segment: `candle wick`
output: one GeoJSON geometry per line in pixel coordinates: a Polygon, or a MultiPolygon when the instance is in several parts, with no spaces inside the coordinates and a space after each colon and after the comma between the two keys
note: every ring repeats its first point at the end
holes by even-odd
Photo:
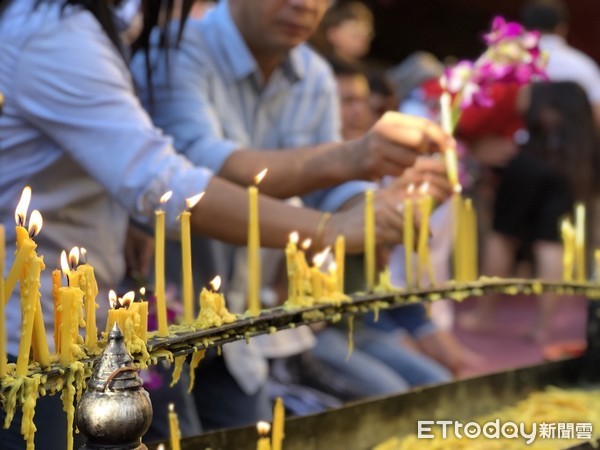
{"type": "Polygon", "coordinates": [[[70,278],[68,274],[66,274],[67,284],[68,287],[70,287],[70,278]]]}

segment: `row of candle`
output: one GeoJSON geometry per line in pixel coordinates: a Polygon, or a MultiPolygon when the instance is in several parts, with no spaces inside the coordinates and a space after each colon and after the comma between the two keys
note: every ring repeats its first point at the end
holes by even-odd
{"type": "Polygon", "coordinates": [[[331,247],[327,247],[319,253],[315,254],[312,260],[313,266],[308,266],[305,253],[311,245],[311,240],[306,238],[298,248],[299,236],[297,232],[292,232],[285,250],[288,279],[288,305],[292,306],[303,307],[311,306],[316,303],[325,302],[337,303],[349,299],[343,292],[344,279],[345,237],[338,236],[335,243],[335,254],[331,258],[331,247]],[[327,259],[331,259],[325,271],[324,270],[327,259]]]}

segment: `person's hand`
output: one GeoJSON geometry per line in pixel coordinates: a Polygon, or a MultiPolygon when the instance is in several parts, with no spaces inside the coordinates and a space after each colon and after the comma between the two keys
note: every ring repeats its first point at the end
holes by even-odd
{"type": "MultiPolygon", "coordinates": [[[[403,225],[402,202],[398,195],[398,190],[390,187],[375,191],[374,198],[376,244],[391,245],[401,243],[403,238],[403,225]]],[[[323,242],[332,244],[338,235],[343,234],[346,240],[346,248],[349,253],[361,253],[364,249],[364,215],[364,201],[352,202],[352,206],[333,214],[324,229],[323,242]]],[[[415,234],[418,229],[418,223],[415,223],[415,234]]]]}
{"type": "Polygon", "coordinates": [[[406,169],[414,164],[416,159],[419,154],[443,151],[453,144],[453,139],[444,132],[439,125],[424,118],[393,112],[387,112],[369,131],[366,135],[359,139],[345,143],[347,150],[344,155],[346,163],[351,165],[351,171],[355,179],[377,180],[387,175],[396,176],[403,174],[406,169]]]}
{"type": "Polygon", "coordinates": [[[428,192],[438,204],[442,203],[452,195],[452,186],[448,179],[444,160],[440,158],[422,156],[417,158],[414,165],[406,170],[401,176],[396,178],[390,185],[391,188],[398,190],[398,197],[403,200],[408,194],[408,189],[410,185],[414,186],[413,198],[418,194],[417,190],[423,183],[428,182],[428,192]]]}
{"type": "Polygon", "coordinates": [[[125,253],[128,275],[137,280],[142,280],[147,279],[149,274],[154,250],[154,238],[144,231],[134,225],[130,224],[127,232],[125,248],[125,253]]]}

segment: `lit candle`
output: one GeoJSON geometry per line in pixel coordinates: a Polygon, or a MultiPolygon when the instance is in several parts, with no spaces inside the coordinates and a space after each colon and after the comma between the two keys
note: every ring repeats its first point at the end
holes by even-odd
{"type": "MultiPolygon", "coordinates": [[[[164,266],[165,262],[165,214],[162,207],[155,212],[156,219],[155,230],[155,288],[158,328],[158,336],[163,337],[168,337],[168,332],[167,315],[165,293],[165,270],[164,266]]],[[[168,201],[172,195],[172,191],[169,191],[160,198],[160,204],[162,205],[168,201]]]]}
{"type": "Polygon", "coordinates": [[[301,302],[301,303],[306,301],[312,291],[310,271],[308,263],[306,259],[306,254],[312,243],[312,239],[308,238],[302,241],[301,248],[297,253],[297,280],[298,292],[301,302]]]}
{"type": "Polygon", "coordinates": [[[433,206],[433,199],[429,193],[429,182],[424,182],[419,189],[419,192],[421,196],[418,202],[418,206],[420,214],[420,224],[417,250],[418,248],[418,277],[417,282],[421,284],[423,275],[428,274],[429,280],[432,285],[436,284],[430,260],[428,244],[429,238],[429,229],[430,217],[433,206]]]}
{"type": "MultiPolygon", "coordinates": [[[[448,135],[452,135],[454,128],[452,113],[451,102],[452,101],[450,93],[446,89],[447,83],[445,78],[443,75],[440,79],[440,86],[442,89],[442,93],[440,97],[440,116],[442,128],[448,135]]],[[[460,185],[458,178],[458,163],[456,151],[455,147],[450,147],[445,150],[444,156],[449,180],[452,186],[460,185]]]]}
{"type": "Polygon", "coordinates": [[[586,217],[585,206],[581,203],[577,203],[575,207],[575,273],[577,282],[583,283],[587,280],[585,250],[585,215],[586,217]]]}
{"type": "Polygon", "coordinates": [[[7,340],[5,310],[4,287],[4,274],[5,252],[5,231],[4,226],[0,223],[0,378],[5,377],[7,370],[7,340]]]}
{"type": "Polygon", "coordinates": [[[174,410],[174,406],[171,402],[169,405],[169,422],[170,438],[171,450],[181,450],[180,440],[181,438],[178,419],[176,412],[174,410]]]}
{"type": "Polygon", "coordinates": [[[336,288],[337,292],[344,294],[345,270],[345,238],[343,235],[339,235],[336,239],[335,246],[336,275],[336,282],[337,284],[336,288]]]}
{"type": "Polygon", "coordinates": [[[87,252],[85,248],[81,248],[80,250],[83,263],[76,268],[84,295],[85,321],[86,330],[85,345],[88,350],[93,351],[97,349],[97,335],[96,312],[97,307],[96,300],[98,292],[98,288],[93,267],[87,261],[87,252]]]}
{"type": "Polygon", "coordinates": [[[10,297],[15,287],[18,280],[24,276],[24,267],[27,262],[34,252],[36,245],[32,239],[29,239],[28,232],[25,228],[25,224],[31,195],[31,190],[29,186],[25,186],[15,211],[16,233],[17,243],[17,252],[13,263],[5,281],[4,292],[5,304],[10,297]]]}
{"type": "Polygon", "coordinates": [[[275,402],[273,414],[272,444],[272,450],[282,450],[282,443],[285,436],[284,432],[285,422],[285,412],[282,397],[277,397],[275,402]]]}
{"type": "Polygon", "coordinates": [[[561,224],[561,235],[563,243],[563,281],[568,282],[572,282],[573,280],[575,241],[575,232],[572,224],[569,219],[564,219],[561,224]]]}
{"type": "Polygon", "coordinates": [[[257,430],[259,437],[257,441],[257,445],[256,450],[271,450],[270,440],[268,436],[271,427],[269,423],[264,421],[259,421],[257,424],[257,430]]]}
{"type": "Polygon", "coordinates": [[[258,193],[258,185],[267,173],[267,169],[263,169],[254,179],[254,186],[248,187],[249,201],[248,238],[247,253],[248,278],[247,287],[248,308],[250,315],[255,316],[259,315],[261,307],[259,298],[261,285],[260,235],[259,228],[258,193]]]}
{"type": "Polygon", "coordinates": [[[375,286],[375,225],[374,200],[374,191],[370,189],[365,192],[365,239],[364,246],[365,274],[366,288],[368,292],[372,292],[375,286]]]}
{"type": "Polygon", "coordinates": [[[288,279],[288,301],[291,304],[296,304],[299,292],[298,280],[297,273],[299,269],[297,262],[297,246],[299,239],[299,233],[295,231],[289,234],[289,240],[285,250],[286,260],[286,264],[288,279]]]}
{"type": "Polygon", "coordinates": [[[325,293],[324,290],[325,286],[324,279],[325,281],[324,275],[321,270],[322,267],[329,255],[331,248],[328,246],[322,251],[314,255],[313,260],[313,267],[310,268],[310,275],[312,290],[312,295],[316,302],[323,298],[325,293]]]}
{"type": "Polygon", "coordinates": [[[148,312],[148,303],[145,299],[145,288],[143,287],[139,289],[140,297],[131,304],[129,308],[134,316],[137,314],[139,316],[139,320],[136,320],[136,327],[135,331],[137,336],[145,342],[143,343],[147,343],[147,334],[148,312]]]}
{"type": "Polygon", "coordinates": [[[61,252],[61,266],[63,273],[67,278],[67,286],[60,287],[58,292],[59,302],[59,307],[61,311],[60,338],[60,361],[62,366],[69,366],[73,361],[73,351],[74,347],[77,343],[74,339],[77,334],[79,323],[79,317],[83,302],[83,292],[79,287],[71,286],[72,278],[78,278],[70,266],[65,251],[61,252]]]}
{"type": "Polygon", "coordinates": [[[407,289],[411,289],[413,286],[413,265],[414,243],[414,212],[412,195],[413,196],[415,186],[411,183],[407,189],[407,195],[404,202],[403,236],[403,242],[405,250],[405,284],[407,289]]]}
{"type": "Polygon", "coordinates": [[[110,307],[106,331],[108,333],[112,328],[115,322],[117,323],[123,335],[126,346],[129,350],[134,340],[134,336],[136,333],[135,326],[135,322],[137,322],[135,315],[140,313],[137,308],[132,306],[136,303],[134,303],[135,295],[134,291],[130,291],[119,298],[113,289],[109,293],[109,299],[110,307]]]}
{"type": "Polygon", "coordinates": [[[191,243],[190,218],[191,215],[190,211],[200,200],[204,194],[203,192],[187,199],[186,200],[186,210],[180,215],[181,227],[181,241],[182,263],[182,294],[184,306],[184,323],[191,324],[194,319],[194,309],[193,305],[194,291],[192,272],[191,243]]]}

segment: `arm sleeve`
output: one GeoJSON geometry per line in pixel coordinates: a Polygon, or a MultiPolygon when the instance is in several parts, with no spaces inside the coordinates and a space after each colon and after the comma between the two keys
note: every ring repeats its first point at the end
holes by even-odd
{"type": "Polygon", "coordinates": [[[19,62],[16,98],[24,117],[43,132],[74,159],[90,176],[96,180],[138,220],[147,221],[157,207],[160,196],[168,190],[173,190],[173,198],[165,207],[171,228],[175,228],[176,218],[184,207],[185,198],[204,190],[211,176],[210,171],[193,167],[187,160],[175,152],[170,141],[155,128],[134,94],[132,83],[125,63],[89,12],[82,12],[63,20],[57,27],[39,33],[31,39],[19,62]]]}

